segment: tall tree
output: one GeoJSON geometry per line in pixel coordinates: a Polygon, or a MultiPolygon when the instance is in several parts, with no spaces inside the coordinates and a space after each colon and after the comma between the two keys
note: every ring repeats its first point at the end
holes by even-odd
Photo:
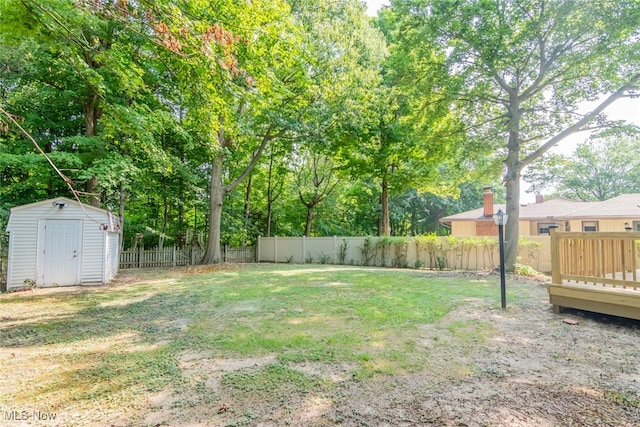
{"type": "Polygon", "coordinates": [[[530,190],[535,191],[551,190],[563,197],[576,198],[585,201],[603,201],[624,194],[640,192],[640,182],[637,178],[640,174],[640,140],[626,136],[615,135],[602,138],[593,138],[577,146],[572,155],[553,154],[532,164],[524,175],[525,181],[532,183],[530,190]]]}
{"type": "MultiPolygon", "coordinates": [[[[587,8],[581,1],[549,0],[501,0],[490,2],[479,0],[394,0],[391,4],[407,15],[406,31],[421,34],[423,56],[431,56],[435,50],[445,54],[449,72],[457,90],[457,107],[463,111],[470,130],[469,138],[483,140],[504,161],[507,213],[514,219],[519,217],[520,178],[523,169],[569,135],[592,126],[610,126],[602,112],[616,100],[634,93],[640,81],[639,62],[637,55],[640,3],[636,0],[607,1],[601,0],[590,2],[587,8]],[[579,114],[580,102],[598,100],[596,107],[586,114],[579,114]]],[[[506,229],[506,267],[511,268],[516,261],[519,230],[519,221],[508,221],[506,229]]]]}
{"type": "Polygon", "coordinates": [[[328,197],[335,188],[339,181],[332,161],[327,155],[323,155],[307,151],[307,152],[297,157],[300,161],[295,170],[297,192],[300,200],[307,210],[305,228],[305,236],[310,237],[315,208],[328,197]]]}
{"type": "Polygon", "coordinates": [[[442,66],[443,56],[434,55],[426,60],[416,55],[412,46],[401,43],[400,31],[401,19],[392,9],[385,9],[377,22],[390,47],[390,51],[380,70],[382,79],[379,85],[369,89],[370,114],[361,122],[357,122],[348,129],[351,133],[350,143],[338,149],[345,165],[355,176],[373,178],[379,183],[379,235],[391,235],[391,198],[405,193],[408,188],[417,188],[423,191],[445,192],[456,185],[462,175],[455,172],[467,157],[462,153],[461,136],[456,130],[460,126],[455,113],[448,109],[450,102],[446,85],[446,69],[442,66]],[[451,173],[443,175],[443,168],[451,173]]]}

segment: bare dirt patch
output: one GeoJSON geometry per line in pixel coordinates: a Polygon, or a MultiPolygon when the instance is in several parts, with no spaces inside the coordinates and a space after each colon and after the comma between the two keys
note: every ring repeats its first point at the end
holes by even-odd
{"type": "MultiPolygon", "coordinates": [[[[252,357],[223,358],[207,351],[207,346],[180,351],[175,362],[180,374],[178,381],[146,396],[126,411],[121,409],[92,413],[84,408],[69,407],[62,422],[39,425],[167,426],[474,426],[640,426],[640,322],[575,312],[553,314],[542,281],[520,281],[510,277],[508,287],[520,287],[527,296],[508,301],[507,311],[497,308],[496,302],[480,298],[468,298],[465,303],[438,321],[407,330],[404,337],[422,356],[423,365],[389,373],[383,370],[370,377],[360,377],[358,362],[319,362],[311,360],[280,360],[274,353],[252,357]],[[269,383],[274,376],[285,380],[269,383]]],[[[137,340],[131,331],[87,337],[74,345],[83,351],[83,358],[51,358],[51,364],[32,366],[34,346],[11,346],[12,339],[39,344],[28,337],[11,337],[30,316],[51,323],[65,319],[78,308],[59,300],[55,319],[48,311],[38,312],[2,313],[2,320],[7,326],[7,339],[0,348],[0,354],[9,368],[0,379],[0,394],[12,389],[16,370],[21,369],[29,374],[20,380],[35,385],[44,370],[56,369],[65,374],[55,363],[78,367],[87,358],[100,359],[112,350],[149,353],[170,343],[137,340]]],[[[163,281],[153,270],[124,271],[110,287],[123,287],[138,283],[148,284],[163,281]]],[[[192,326],[188,318],[177,316],[164,319],[162,327],[182,331],[192,326]]],[[[70,292],[93,292],[89,289],[67,289],[28,290],[19,298],[70,292]]],[[[458,276],[483,283],[489,274],[418,272],[410,274],[458,276]]],[[[240,300],[235,310],[251,316],[260,300],[240,300]]],[[[116,316],[122,305],[107,301],[96,303],[95,310],[107,310],[116,316]]],[[[125,299],[128,304],[142,304],[144,309],[151,309],[146,303],[147,287],[140,295],[125,299]]],[[[170,274],[199,274],[201,270],[184,268],[170,274]]],[[[17,408],[2,402],[0,410],[17,408]]],[[[329,281],[327,286],[334,288],[343,284],[329,281]]],[[[231,310],[219,312],[219,316],[233,315],[231,310]]],[[[236,268],[221,266],[221,271],[228,272],[236,268]]],[[[68,387],[75,386],[76,380],[69,379],[68,387]]],[[[294,305],[294,313],[305,314],[294,305]]],[[[296,314],[292,322],[300,322],[296,314]]]]}
{"type": "Polygon", "coordinates": [[[425,354],[425,369],[394,375],[382,374],[363,379],[350,375],[354,367],[347,364],[291,363],[290,367],[329,385],[318,391],[303,391],[295,389],[249,398],[250,394],[240,393],[221,380],[229,372],[253,373],[276,360],[270,356],[254,359],[221,361],[202,354],[183,354],[184,374],[192,379],[192,387],[204,386],[210,390],[211,399],[205,402],[184,402],[188,391],[159,405],[155,396],[145,424],[221,426],[241,425],[262,426],[302,425],[307,426],[419,426],[640,426],[640,322],[578,312],[554,314],[548,302],[545,288],[541,282],[530,282],[522,285],[531,287],[531,300],[510,303],[506,312],[481,299],[469,299],[464,305],[437,322],[406,333],[425,354]]]}
{"type": "Polygon", "coordinates": [[[334,412],[345,425],[413,425],[469,426],[640,426],[640,354],[638,344],[640,325],[636,322],[576,312],[553,315],[542,291],[538,298],[525,304],[510,305],[507,311],[492,310],[481,301],[470,301],[468,305],[451,313],[435,325],[426,325],[421,331],[421,343],[430,354],[431,365],[423,372],[390,378],[379,377],[368,383],[344,384],[343,399],[334,412]],[[492,327],[491,337],[468,346],[457,346],[448,326],[462,322],[482,322],[492,327]],[[577,319],[578,325],[563,323],[564,318],[577,319]]]}

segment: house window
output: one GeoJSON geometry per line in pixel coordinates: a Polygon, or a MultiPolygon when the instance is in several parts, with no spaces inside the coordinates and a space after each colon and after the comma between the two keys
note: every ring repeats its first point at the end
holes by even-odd
{"type": "Polygon", "coordinates": [[[538,235],[549,235],[550,233],[550,226],[555,225],[555,223],[539,223],[537,224],[538,230],[538,235]]]}
{"type": "Polygon", "coordinates": [[[633,231],[639,232],[640,230],[640,221],[633,221],[633,231]]]}
{"type": "Polygon", "coordinates": [[[596,221],[583,221],[582,224],[582,230],[585,232],[597,232],[598,230],[598,222],[596,221]]]}
{"type": "Polygon", "coordinates": [[[570,223],[569,221],[565,221],[564,227],[566,232],[570,232],[571,230],[570,223]]]}

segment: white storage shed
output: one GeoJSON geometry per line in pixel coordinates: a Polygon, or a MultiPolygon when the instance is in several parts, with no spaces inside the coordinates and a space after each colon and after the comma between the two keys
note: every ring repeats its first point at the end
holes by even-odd
{"type": "Polygon", "coordinates": [[[118,274],[119,258],[120,219],[110,212],[62,197],[11,208],[7,229],[9,236],[7,280],[7,291],[30,286],[44,287],[57,286],[70,286],[84,284],[105,284],[118,274]]]}

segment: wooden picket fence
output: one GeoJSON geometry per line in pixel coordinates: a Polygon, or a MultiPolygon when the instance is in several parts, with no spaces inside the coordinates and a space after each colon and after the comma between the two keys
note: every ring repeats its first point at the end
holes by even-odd
{"type": "Polygon", "coordinates": [[[5,291],[6,289],[7,269],[8,259],[7,252],[4,248],[0,247],[0,292],[5,291]]]}
{"type": "MultiPolygon", "coordinates": [[[[204,255],[204,250],[191,247],[186,248],[168,247],[161,249],[144,249],[140,248],[131,250],[126,250],[121,253],[120,264],[120,269],[134,268],[157,267],[173,267],[193,265],[198,264],[204,255]]],[[[223,246],[222,251],[222,258],[223,262],[234,263],[255,262],[255,247],[250,246],[234,247],[223,246]]]]}

